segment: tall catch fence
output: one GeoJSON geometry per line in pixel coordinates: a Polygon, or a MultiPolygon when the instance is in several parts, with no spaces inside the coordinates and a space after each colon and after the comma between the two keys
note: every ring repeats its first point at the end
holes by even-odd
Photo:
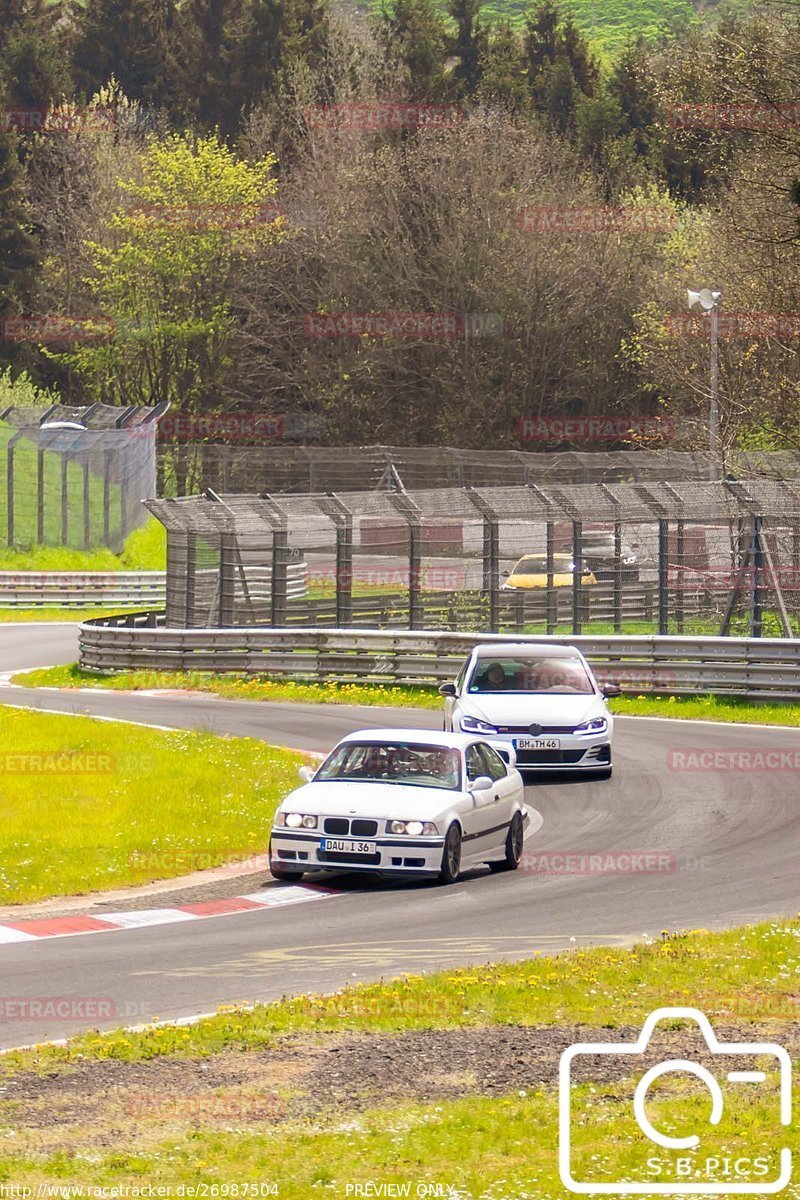
{"type": "Polygon", "coordinates": [[[172,627],[264,625],[473,630],[580,634],[582,630],[659,634],[709,632],[795,636],[800,628],[800,481],[761,479],[734,481],[560,484],[253,495],[207,493],[199,497],[147,501],[147,507],[166,526],[168,554],[166,621],[172,627]],[[290,565],[301,557],[308,563],[309,591],[303,598],[290,595],[290,565]]]}
{"type": "Polygon", "coordinates": [[[134,406],[122,408],[98,404],[81,408],[56,405],[46,408],[5,407],[0,414],[0,544],[24,550],[36,545],[65,546],[83,550],[102,545],[118,551],[129,533],[147,517],[140,501],[156,493],[156,433],[158,420],[165,407],[145,408],[134,406]]]}
{"type": "Polygon", "coordinates": [[[511,450],[475,451],[445,447],[329,446],[302,446],[287,444],[187,443],[159,440],[159,495],[187,495],[211,488],[218,493],[309,492],[412,489],[416,488],[607,482],[631,482],[709,480],[729,473],[741,478],[800,479],[800,455],[796,452],[738,452],[721,466],[706,453],[652,450],[529,452],[511,450]]]}

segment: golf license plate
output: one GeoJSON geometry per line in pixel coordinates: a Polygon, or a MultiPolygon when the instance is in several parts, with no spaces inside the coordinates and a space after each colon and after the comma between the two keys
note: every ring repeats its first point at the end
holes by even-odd
{"type": "Polygon", "coordinates": [[[353,854],[374,855],[376,851],[376,842],[350,839],[343,839],[325,838],[322,842],[322,850],[329,852],[353,854]]]}
{"type": "Polygon", "coordinates": [[[515,748],[518,750],[559,750],[561,746],[561,742],[559,738],[530,737],[532,738],[519,738],[515,740],[515,748]]]}

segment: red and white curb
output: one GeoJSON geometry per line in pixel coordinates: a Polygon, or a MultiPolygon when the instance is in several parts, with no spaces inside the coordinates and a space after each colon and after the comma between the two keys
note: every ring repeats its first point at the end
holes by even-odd
{"type": "Polygon", "coordinates": [[[342,894],[333,890],[309,885],[288,885],[239,897],[207,900],[163,909],[142,909],[103,914],[97,917],[84,915],[40,918],[0,923],[0,945],[52,938],[139,928],[243,913],[332,898],[342,894]]]}

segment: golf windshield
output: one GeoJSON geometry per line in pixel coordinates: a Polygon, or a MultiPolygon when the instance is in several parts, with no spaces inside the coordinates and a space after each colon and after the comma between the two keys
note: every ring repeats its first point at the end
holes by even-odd
{"type": "MultiPolygon", "coordinates": [[[[513,568],[511,576],[547,574],[547,556],[530,556],[520,560],[513,568]]],[[[553,559],[553,574],[564,574],[573,573],[576,565],[572,559],[563,557],[553,559]]]]}
{"type": "Polygon", "coordinates": [[[477,661],[468,688],[469,693],[480,694],[508,692],[536,694],[593,694],[594,690],[590,677],[581,659],[566,655],[562,657],[518,657],[482,658],[477,661]]]}
{"type": "Polygon", "coordinates": [[[456,749],[407,743],[349,742],[335,749],[318,772],[314,781],[331,781],[376,782],[459,790],[461,782],[460,754],[456,749]]]}

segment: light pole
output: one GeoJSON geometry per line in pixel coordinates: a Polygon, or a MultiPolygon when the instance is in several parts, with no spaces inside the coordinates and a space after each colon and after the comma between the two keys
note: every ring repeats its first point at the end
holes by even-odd
{"type": "Polygon", "coordinates": [[[712,477],[718,478],[721,460],[720,445],[718,391],[719,379],[719,309],[722,291],[705,288],[698,292],[687,289],[688,304],[690,309],[699,309],[710,314],[711,334],[710,390],[708,428],[709,434],[709,450],[712,462],[712,477]]]}

